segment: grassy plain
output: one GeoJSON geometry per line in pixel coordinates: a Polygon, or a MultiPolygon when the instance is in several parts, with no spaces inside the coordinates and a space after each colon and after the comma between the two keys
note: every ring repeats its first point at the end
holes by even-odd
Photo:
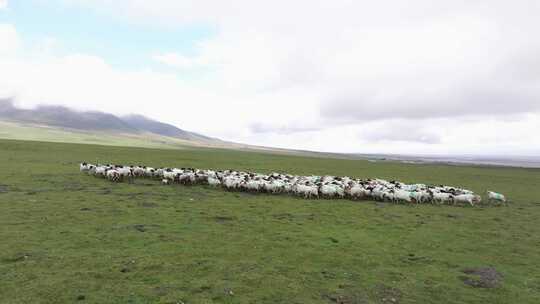
{"type": "Polygon", "coordinates": [[[0,121],[0,139],[34,141],[57,142],[64,142],[86,144],[93,144],[119,146],[170,149],[181,149],[186,146],[194,146],[192,141],[146,133],[136,134],[77,130],[31,124],[25,124],[14,122],[0,121]]]}
{"type": "Polygon", "coordinates": [[[188,148],[177,150],[0,140],[0,303],[385,303],[540,303],[540,170],[511,168],[406,164],[279,155],[214,149],[188,148]],[[489,189],[504,193],[512,200],[508,207],[411,206],[341,200],[305,200],[292,197],[228,192],[203,186],[162,186],[156,181],[138,180],[133,184],[114,184],[78,172],[78,162],[83,161],[224,169],[229,168],[268,172],[276,171],[300,174],[323,174],[371,177],[460,186],[479,192],[489,189]],[[503,276],[496,288],[477,288],[464,284],[463,277],[478,278],[463,273],[464,268],[491,267],[503,276]]]}

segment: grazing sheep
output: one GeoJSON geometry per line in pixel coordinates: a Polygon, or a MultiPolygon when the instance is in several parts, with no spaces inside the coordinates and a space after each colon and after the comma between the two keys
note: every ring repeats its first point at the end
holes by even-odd
{"type": "Polygon", "coordinates": [[[132,169],[133,176],[136,177],[144,177],[146,174],[145,168],[138,166],[132,169]]]}
{"type": "Polygon", "coordinates": [[[219,179],[212,177],[208,177],[207,179],[207,183],[211,186],[217,186],[221,185],[221,181],[219,179]]]}
{"type": "Polygon", "coordinates": [[[351,198],[356,199],[362,199],[368,196],[368,192],[362,185],[358,184],[356,184],[346,190],[346,192],[351,198]]]}
{"type": "Polygon", "coordinates": [[[487,190],[486,192],[488,196],[488,202],[507,203],[507,201],[506,197],[502,194],[487,190]]]}
{"type": "Polygon", "coordinates": [[[154,168],[148,167],[143,167],[144,169],[144,175],[145,177],[149,177],[151,178],[155,176],[156,170],[154,168]]]}
{"type": "Polygon", "coordinates": [[[411,203],[412,201],[411,193],[408,191],[398,189],[394,191],[394,196],[396,201],[400,202],[404,202],[411,203]]]}
{"type": "Polygon", "coordinates": [[[88,172],[89,170],[89,164],[88,164],[85,162],[84,162],[80,164],[79,169],[80,167],[80,172],[88,172]]]}
{"type": "Polygon", "coordinates": [[[94,175],[103,177],[107,177],[107,171],[111,169],[109,166],[97,166],[93,172],[94,172],[94,175]]]}
{"type": "Polygon", "coordinates": [[[431,197],[429,193],[429,192],[420,190],[422,191],[416,191],[410,192],[411,199],[417,203],[426,203],[431,201],[431,197]]]}
{"type": "Polygon", "coordinates": [[[433,201],[441,204],[450,203],[454,202],[453,201],[453,195],[449,193],[440,192],[437,192],[433,193],[433,201]]]}
{"type": "Polygon", "coordinates": [[[311,197],[318,198],[319,196],[318,186],[303,185],[300,184],[296,186],[296,188],[295,192],[299,195],[303,196],[305,198],[313,198],[311,197]]]}
{"type": "Polygon", "coordinates": [[[115,169],[111,169],[106,172],[106,175],[107,179],[113,182],[120,182],[122,178],[121,179],[121,175],[119,171],[115,169]]]}
{"type": "Polygon", "coordinates": [[[168,179],[166,180],[174,181],[177,174],[171,170],[167,169],[167,170],[162,171],[162,175],[163,179],[168,179]]]}
{"type": "MultiPolygon", "coordinates": [[[[335,199],[347,198],[352,199],[368,199],[382,201],[413,203],[468,204],[472,206],[482,200],[470,190],[454,187],[441,185],[433,186],[422,184],[407,184],[397,181],[388,181],[381,179],[355,179],[350,177],[322,176],[299,176],[283,174],[275,172],[267,175],[249,172],[230,170],[216,171],[191,168],[155,168],[143,166],[101,165],[95,165],[84,162],[79,164],[79,171],[96,176],[104,177],[114,182],[126,180],[130,181],[134,178],[150,178],[161,179],[161,183],[165,185],[175,183],[187,185],[206,184],[216,187],[220,186],[225,189],[239,191],[261,192],[273,194],[287,193],[307,198],[317,198],[321,197],[335,199]]],[[[488,202],[506,202],[506,198],[501,194],[488,191],[488,202]]]]}
{"type": "Polygon", "coordinates": [[[454,203],[460,203],[469,204],[474,207],[474,203],[478,203],[481,201],[481,197],[477,195],[469,194],[461,194],[453,197],[454,203]]]}

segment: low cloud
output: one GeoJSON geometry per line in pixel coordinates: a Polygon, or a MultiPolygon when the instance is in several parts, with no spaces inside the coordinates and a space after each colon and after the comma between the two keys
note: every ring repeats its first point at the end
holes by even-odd
{"type": "Polygon", "coordinates": [[[411,142],[427,144],[437,144],[441,143],[441,136],[433,131],[425,130],[421,123],[417,123],[409,121],[387,121],[385,122],[381,122],[374,124],[369,124],[362,126],[362,130],[359,135],[362,140],[369,142],[379,143],[382,142],[411,142]]]}
{"type": "Polygon", "coordinates": [[[512,114],[520,114],[540,111],[540,87],[537,83],[521,84],[506,84],[502,82],[472,86],[452,87],[440,89],[427,89],[421,88],[402,90],[398,87],[389,86],[383,90],[377,90],[373,92],[359,92],[342,95],[333,96],[322,102],[321,109],[321,116],[333,123],[345,123],[371,121],[385,119],[407,119],[416,120],[420,119],[443,118],[474,116],[506,116],[512,114]]]}
{"type": "Polygon", "coordinates": [[[4,24],[0,23],[0,55],[14,55],[19,48],[21,43],[18,33],[16,29],[13,25],[9,24],[4,24]]]}
{"type": "Polygon", "coordinates": [[[249,125],[249,128],[252,133],[259,134],[272,133],[280,135],[288,135],[296,133],[312,132],[319,131],[322,129],[321,127],[305,126],[283,125],[279,126],[275,125],[256,123],[249,125]]]}
{"type": "Polygon", "coordinates": [[[154,55],[153,58],[155,61],[175,68],[184,69],[189,69],[205,67],[209,66],[209,64],[204,58],[200,57],[191,57],[178,53],[166,53],[162,54],[154,55]]]}

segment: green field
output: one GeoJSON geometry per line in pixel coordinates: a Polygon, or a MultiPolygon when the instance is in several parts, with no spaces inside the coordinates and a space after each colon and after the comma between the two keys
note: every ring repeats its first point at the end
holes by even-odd
{"type": "Polygon", "coordinates": [[[102,131],[88,131],[68,129],[57,127],[21,123],[4,121],[0,121],[0,139],[36,141],[80,143],[81,144],[93,144],[134,147],[138,147],[168,149],[181,149],[187,146],[196,146],[197,142],[175,138],[146,133],[136,134],[118,133],[102,131]]]}
{"type": "Polygon", "coordinates": [[[424,165],[316,158],[209,149],[160,150],[139,148],[0,140],[0,303],[424,303],[540,303],[540,170],[509,168],[424,165]],[[78,163],[84,160],[91,162],[109,162],[167,166],[224,169],[229,168],[268,172],[277,171],[298,174],[324,174],[397,179],[402,181],[461,186],[479,192],[489,189],[504,193],[511,201],[508,207],[411,206],[341,200],[305,200],[293,197],[228,192],[203,186],[162,186],[156,181],[138,180],[133,184],[113,184],[78,172],[78,163]],[[503,276],[496,288],[475,288],[464,283],[464,268],[492,267],[503,276]]]}

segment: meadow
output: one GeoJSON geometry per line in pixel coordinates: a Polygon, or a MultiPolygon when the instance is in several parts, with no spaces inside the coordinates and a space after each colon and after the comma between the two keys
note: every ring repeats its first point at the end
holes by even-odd
{"type": "Polygon", "coordinates": [[[0,303],[427,303],[540,303],[540,169],[470,166],[426,165],[295,156],[201,148],[186,148],[179,150],[0,140],[0,303]],[[277,171],[297,174],[342,175],[459,186],[481,193],[488,189],[503,193],[511,200],[508,206],[459,207],[422,205],[407,206],[376,202],[340,200],[308,200],[287,196],[230,192],[205,186],[163,186],[157,181],[139,179],[132,183],[116,183],[79,173],[78,164],[83,161],[222,169],[240,169],[266,173],[277,171]],[[493,272],[479,276],[466,270],[487,269],[493,272]]]}

